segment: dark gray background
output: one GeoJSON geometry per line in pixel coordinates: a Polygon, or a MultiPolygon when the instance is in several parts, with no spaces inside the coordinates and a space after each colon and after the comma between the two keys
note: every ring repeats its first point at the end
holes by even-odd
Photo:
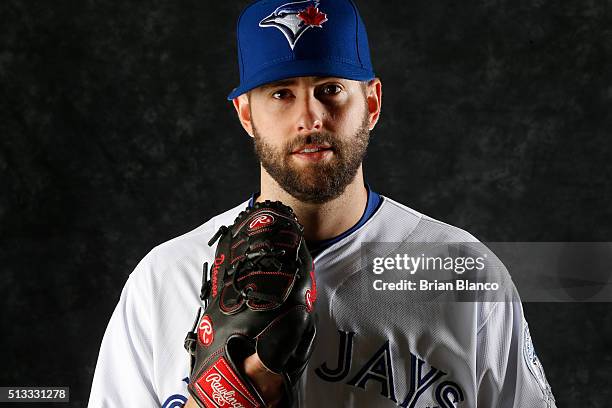
{"type": "MultiPolygon", "coordinates": [[[[211,216],[241,202],[258,186],[258,172],[248,136],[242,131],[225,96],[237,82],[234,26],[245,1],[5,1],[0,2],[0,271],[0,295],[3,299],[0,344],[0,385],[70,385],[74,406],[85,406],[102,334],[128,274],[151,247],[200,225],[211,216]]],[[[365,165],[367,179],[374,189],[431,216],[463,228],[487,241],[612,241],[610,138],[612,28],[611,1],[387,1],[358,1],[368,28],[375,67],[384,84],[383,112],[365,165]]],[[[524,304],[535,344],[560,407],[605,407],[612,399],[612,336],[610,304],[529,304],[524,304]]]]}

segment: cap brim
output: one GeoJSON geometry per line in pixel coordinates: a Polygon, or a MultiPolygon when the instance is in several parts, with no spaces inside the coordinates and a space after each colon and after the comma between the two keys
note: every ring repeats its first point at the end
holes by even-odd
{"type": "Polygon", "coordinates": [[[229,94],[228,100],[232,100],[245,93],[262,85],[281,80],[295,77],[308,76],[316,76],[335,77],[361,81],[372,80],[375,76],[374,72],[352,64],[331,60],[294,60],[281,63],[277,63],[270,67],[260,71],[246,82],[242,83],[229,94]]]}

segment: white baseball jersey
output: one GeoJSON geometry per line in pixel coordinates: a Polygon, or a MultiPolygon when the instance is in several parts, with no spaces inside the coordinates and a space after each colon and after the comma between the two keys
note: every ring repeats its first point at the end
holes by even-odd
{"type": "MultiPolygon", "coordinates": [[[[409,293],[405,294],[407,301],[398,303],[372,302],[364,300],[361,286],[365,272],[360,259],[362,242],[470,242],[476,239],[466,232],[433,219],[383,196],[382,202],[374,214],[361,226],[344,238],[318,253],[314,258],[318,293],[316,308],[319,320],[317,345],[300,383],[298,400],[301,407],[387,407],[438,408],[456,407],[547,408],[556,406],[540,363],[534,351],[520,301],[513,285],[502,302],[411,302],[409,293]]],[[[194,230],[156,247],[141,261],[126,282],[103,339],[90,395],[89,407],[181,407],[188,398],[189,357],[183,346],[185,335],[191,328],[200,303],[199,294],[202,282],[202,266],[204,262],[213,263],[215,250],[206,244],[221,225],[230,225],[241,210],[248,206],[246,202],[214,218],[194,230]]]]}

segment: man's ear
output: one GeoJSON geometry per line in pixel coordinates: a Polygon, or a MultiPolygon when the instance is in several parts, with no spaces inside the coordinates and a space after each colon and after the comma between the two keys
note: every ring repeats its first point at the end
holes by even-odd
{"type": "Polygon", "coordinates": [[[248,134],[252,137],[254,137],[252,120],[251,115],[250,102],[247,94],[246,93],[239,96],[232,101],[236,111],[239,119],[243,127],[248,134]]]}
{"type": "Polygon", "coordinates": [[[366,98],[368,110],[369,118],[369,129],[373,130],[377,123],[380,117],[381,108],[382,104],[382,84],[379,78],[374,78],[367,83],[366,90],[366,98]]]}

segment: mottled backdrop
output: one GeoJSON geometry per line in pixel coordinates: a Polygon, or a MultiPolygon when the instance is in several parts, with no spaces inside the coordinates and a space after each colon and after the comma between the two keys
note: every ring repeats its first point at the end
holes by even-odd
{"type": "MultiPolygon", "coordinates": [[[[24,1],[0,1],[0,282],[2,310],[0,345],[0,385],[68,385],[72,391],[72,406],[85,406],[102,334],[128,274],[151,247],[198,226],[213,215],[246,199],[259,182],[249,139],[241,129],[225,96],[237,82],[234,25],[245,1],[24,1]]],[[[369,30],[374,62],[384,83],[383,116],[375,132],[366,165],[367,179],[375,189],[431,216],[466,229],[484,241],[612,241],[611,137],[612,125],[612,2],[601,0],[571,1],[523,0],[439,1],[363,1],[358,2],[369,30]]],[[[605,407],[612,398],[612,315],[611,304],[529,304],[524,304],[537,349],[560,407],[605,407]]]]}

